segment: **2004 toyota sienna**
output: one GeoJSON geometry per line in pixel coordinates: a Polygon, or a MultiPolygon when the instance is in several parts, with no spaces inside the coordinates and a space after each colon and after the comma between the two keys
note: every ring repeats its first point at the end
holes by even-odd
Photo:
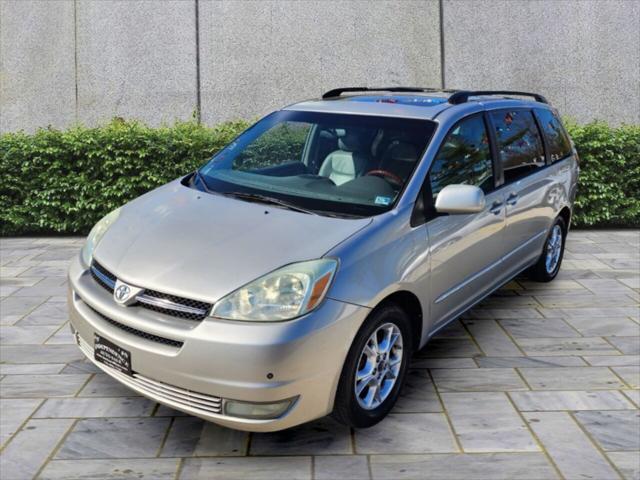
{"type": "Polygon", "coordinates": [[[414,87],[335,89],[321,99],[298,103],[266,116],[225,147],[200,169],[144,195],[105,216],[93,229],[69,272],[70,322],[80,349],[101,369],[133,390],[160,403],[229,427],[254,431],[278,431],[328,414],[353,427],[368,427],[378,422],[391,410],[400,393],[412,353],[425,346],[435,332],[525,269],[534,280],[551,281],[560,269],[578,179],[578,156],[555,111],[541,95],[518,92],[438,91],[414,87]]]}

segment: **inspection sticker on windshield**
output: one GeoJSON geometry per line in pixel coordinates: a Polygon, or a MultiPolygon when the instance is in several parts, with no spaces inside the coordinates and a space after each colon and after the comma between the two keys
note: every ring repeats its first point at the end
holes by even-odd
{"type": "Polygon", "coordinates": [[[375,201],[374,203],[378,205],[384,205],[386,206],[391,204],[392,200],[392,198],[391,197],[383,196],[376,196],[375,201]]]}

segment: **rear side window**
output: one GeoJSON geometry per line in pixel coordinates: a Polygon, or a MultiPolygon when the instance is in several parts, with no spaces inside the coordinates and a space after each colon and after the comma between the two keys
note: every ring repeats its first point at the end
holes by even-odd
{"type": "Polygon", "coordinates": [[[572,151],[571,142],[557,115],[552,111],[544,109],[536,109],[536,114],[538,117],[540,125],[547,140],[551,161],[555,162],[564,158],[570,155],[572,151]]]}
{"type": "Polygon", "coordinates": [[[503,170],[505,183],[509,183],[519,179],[546,165],[542,140],[534,118],[532,112],[528,110],[499,110],[490,113],[495,129],[500,162],[503,170]]]}
{"type": "Polygon", "coordinates": [[[464,184],[478,186],[486,192],[493,190],[493,171],[492,160],[487,132],[482,115],[476,115],[462,121],[451,130],[445,139],[432,165],[430,173],[431,190],[434,198],[441,189],[450,184],[464,184]]]}

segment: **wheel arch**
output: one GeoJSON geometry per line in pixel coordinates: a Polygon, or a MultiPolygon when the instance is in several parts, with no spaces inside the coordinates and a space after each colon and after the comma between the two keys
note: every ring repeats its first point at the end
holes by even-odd
{"type": "Polygon", "coordinates": [[[412,335],[413,351],[419,349],[421,341],[424,322],[424,317],[422,307],[418,298],[415,294],[407,290],[401,290],[392,293],[385,297],[376,305],[372,311],[374,311],[388,304],[393,304],[404,310],[410,318],[412,329],[412,335]]]}

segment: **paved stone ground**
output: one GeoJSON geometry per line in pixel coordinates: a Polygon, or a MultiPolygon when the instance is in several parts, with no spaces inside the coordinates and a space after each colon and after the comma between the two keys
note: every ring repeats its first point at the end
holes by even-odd
{"type": "Polygon", "coordinates": [[[562,271],[554,283],[537,284],[518,277],[442,333],[414,358],[407,388],[393,413],[377,427],[354,432],[326,418],[283,433],[250,435],[225,429],[175,412],[133,394],[83,360],[68,331],[65,301],[65,270],[68,259],[78,251],[83,239],[1,239],[0,355],[1,429],[0,477],[4,480],[37,477],[51,479],[122,477],[142,478],[335,479],[457,479],[638,478],[640,474],[640,319],[640,231],[573,231],[570,235],[562,271]]]}

